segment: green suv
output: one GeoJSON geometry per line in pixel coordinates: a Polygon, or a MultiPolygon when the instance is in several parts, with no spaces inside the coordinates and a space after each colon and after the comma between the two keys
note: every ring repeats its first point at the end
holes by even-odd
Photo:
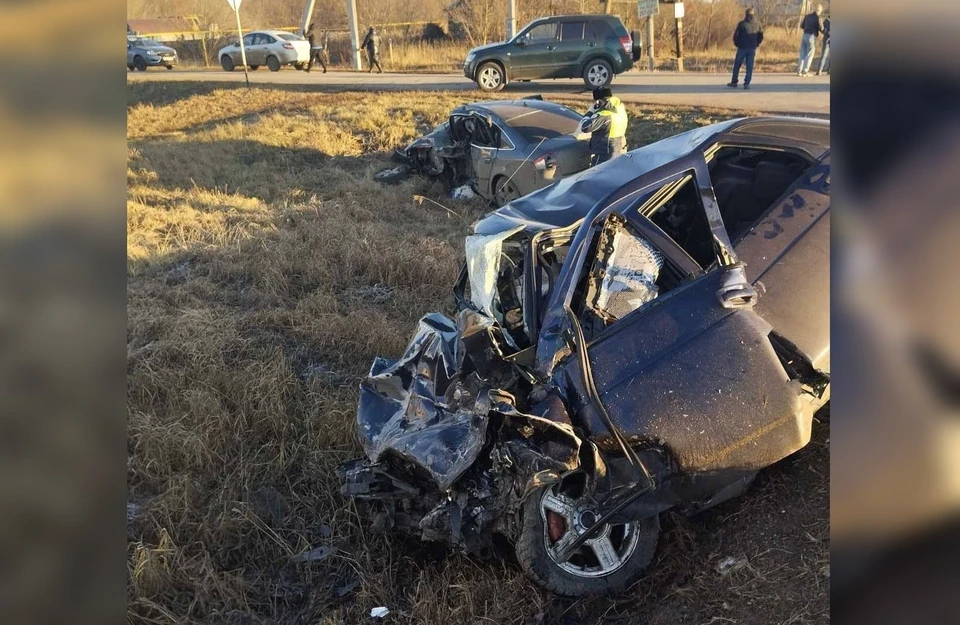
{"type": "Polygon", "coordinates": [[[629,33],[619,17],[611,15],[570,15],[541,18],[530,23],[511,41],[476,47],[469,52],[464,63],[464,75],[475,82],[483,92],[500,91],[509,81],[551,78],[572,78],[581,77],[590,89],[609,85],[615,75],[629,70],[641,56],[642,46],[639,32],[629,33]]]}

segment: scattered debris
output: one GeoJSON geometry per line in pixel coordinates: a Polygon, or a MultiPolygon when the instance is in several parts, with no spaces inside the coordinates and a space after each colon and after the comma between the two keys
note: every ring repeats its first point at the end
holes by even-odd
{"type": "Polygon", "coordinates": [[[740,570],[749,566],[748,560],[744,557],[738,557],[728,556],[719,562],[715,568],[722,576],[740,570]]]}
{"type": "Polygon", "coordinates": [[[301,553],[291,557],[291,562],[316,562],[321,561],[336,551],[335,547],[325,546],[321,546],[306,552],[301,553]]]}
{"type": "Polygon", "coordinates": [[[475,198],[477,194],[469,184],[465,184],[452,189],[449,195],[449,199],[459,201],[467,201],[475,198]]]}
{"type": "Polygon", "coordinates": [[[388,608],[384,607],[378,607],[371,609],[370,616],[374,618],[383,618],[389,614],[388,608]]]}

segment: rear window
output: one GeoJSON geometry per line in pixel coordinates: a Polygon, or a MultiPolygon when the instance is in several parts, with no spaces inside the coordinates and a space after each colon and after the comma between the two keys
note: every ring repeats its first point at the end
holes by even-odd
{"type": "Polygon", "coordinates": [[[286,41],[302,41],[305,39],[297,34],[289,33],[278,33],[278,37],[286,41]]]}
{"type": "Polygon", "coordinates": [[[607,22],[599,20],[593,20],[587,23],[585,34],[585,39],[590,40],[602,40],[607,38],[616,36],[612,28],[607,22]]]}
{"type": "Polygon", "coordinates": [[[584,22],[566,22],[561,24],[561,41],[575,41],[583,39],[584,31],[584,22]]]}
{"type": "Polygon", "coordinates": [[[506,123],[527,141],[535,145],[542,140],[548,140],[562,135],[573,134],[577,132],[581,118],[575,114],[569,115],[564,115],[557,113],[534,110],[529,110],[506,120],[506,123]]]}

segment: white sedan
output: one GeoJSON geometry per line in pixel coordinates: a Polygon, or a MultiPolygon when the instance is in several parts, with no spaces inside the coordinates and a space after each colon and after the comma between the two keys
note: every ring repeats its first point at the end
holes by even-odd
{"type": "MultiPolygon", "coordinates": [[[[299,70],[308,62],[310,53],[310,43],[299,35],[283,31],[273,30],[248,32],[243,38],[247,64],[252,71],[265,64],[271,71],[278,71],[283,65],[292,65],[299,70]]],[[[238,67],[242,67],[241,49],[238,41],[221,49],[217,54],[224,71],[232,71],[238,67]]]]}

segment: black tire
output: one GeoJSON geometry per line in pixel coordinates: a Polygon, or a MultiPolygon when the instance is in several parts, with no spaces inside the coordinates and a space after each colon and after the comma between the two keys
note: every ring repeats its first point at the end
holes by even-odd
{"type": "Polygon", "coordinates": [[[221,60],[221,65],[224,70],[228,72],[231,72],[235,70],[235,64],[232,58],[228,55],[223,55],[220,60],[221,60]]]}
{"type": "Polygon", "coordinates": [[[601,58],[589,60],[584,67],[583,75],[583,79],[587,88],[590,89],[609,86],[613,78],[613,71],[611,65],[605,60],[601,58]]]}
{"type": "Polygon", "coordinates": [[[144,59],[140,56],[136,56],[134,60],[134,67],[136,71],[140,71],[142,72],[147,70],[147,65],[144,59]]]}
{"type": "Polygon", "coordinates": [[[251,65],[247,68],[251,71],[255,71],[258,70],[260,66],[258,65],[251,65]]]}
{"type": "Polygon", "coordinates": [[[266,64],[268,68],[271,72],[275,72],[280,71],[281,65],[277,57],[270,55],[266,60],[266,64]]]}
{"type": "Polygon", "coordinates": [[[635,63],[642,58],[643,53],[642,44],[642,37],[639,31],[635,30],[630,32],[630,34],[632,41],[632,58],[635,63]]]}
{"type": "Polygon", "coordinates": [[[169,71],[174,69],[174,66],[172,65],[166,65],[166,69],[169,71]]]}
{"type": "Polygon", "coordinates": [[[373,177],[375,181],[386,184],[397,184],[407,179],[410,175],[410,167],[405,164],[399,164],[392,167],[383,169],[376,172],[373,177]]]}
{"type": "Polygon", "coordinates": [[[476,73],[476,82],[480,90],[486,92],[498,92],[502,90],[506,83],[506,77],[504,72],[500,65],[492,61],[488,61],[479,66],[476,73]]]}
{"type": "Polygon", "coordinates": [[[494,190],[494,201],[497,207],[501,207],[518,198],[523,196],[515,181],[504,176],[501,176],[494,180],[493,188],[494,190]]]}
{"type": "MultiPolygon", "coordinates": [[[[613,561],[617,563],[609,573],[603,573],[603,565],[598,556],[593,556],[599,570],[590,574],[589,559],[596,549],[587,543],[564,564],[573,569],[584,571],[582,575],[563,568],[548,552],[548,541],[552,540],[542,511],[544,498],[548,492],[556,492],[554,487],[544,487],[531,493],[523,505],[521,533],[516,546],[516,554],[519,562],[526,573],[543,587],[557,594],[569,596],[600,595],[621,592],[630,586],[649,565],[655,553],[659,534],[659,522],[656,516],[626,524],[611,526],[602,531],[600,540],[610,547],[604,552],[613,554],[613,561]],[[576,562],[585,563],[581,568],[576,562]]],[[[570,530],[564,530],[564,536],[570,530]]]]}
{"type": "Polygon", "coordinates": [[[305,63],[294,63],[294,68],[297,70],[304,70],[307,64],[305,63]]]}
{"type": "Polygon", "coordinates": [[[127,67],[128,71],[132,71],[134,70],[134,66],[132,65],[127,65],[127,67]]]}

